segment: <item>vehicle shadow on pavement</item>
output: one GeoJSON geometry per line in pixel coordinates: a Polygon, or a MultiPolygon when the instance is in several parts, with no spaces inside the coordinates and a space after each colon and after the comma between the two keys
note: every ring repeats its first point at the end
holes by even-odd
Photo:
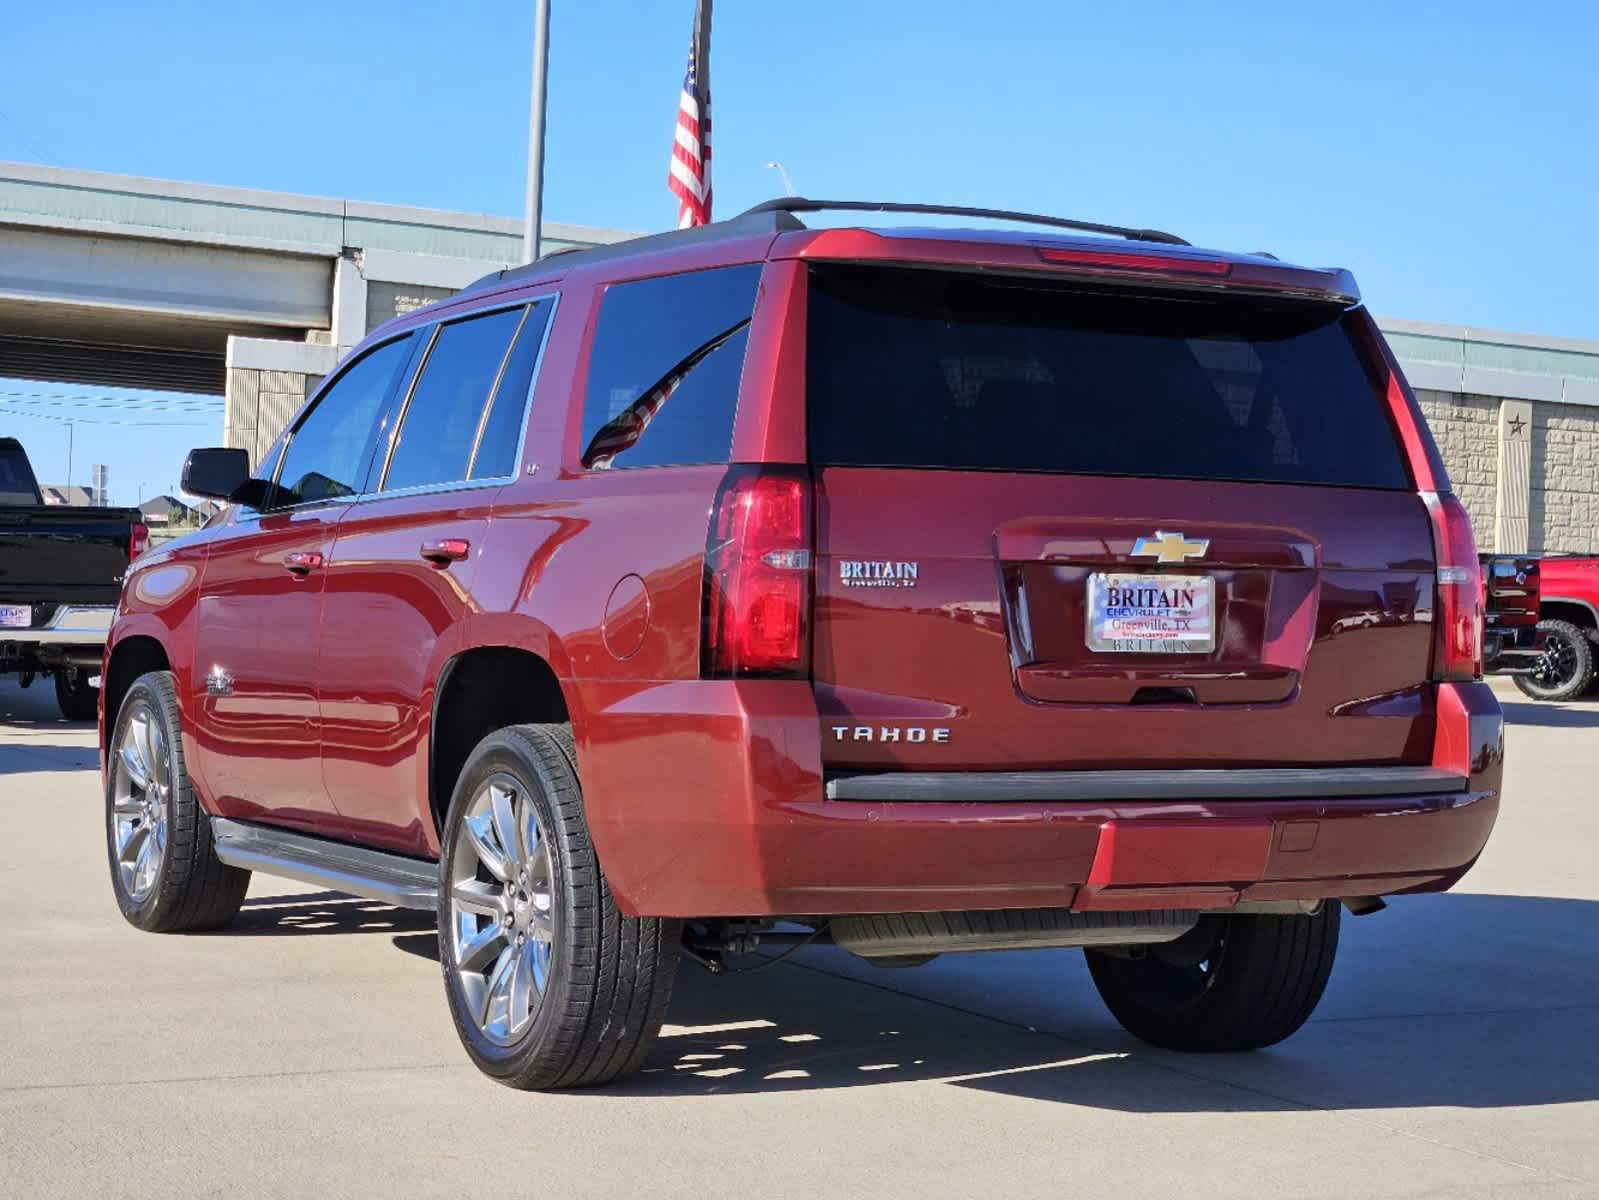
{"type": "Polygon", "coordinates": [[[1599,705],[1587,704],[1580,707],[1532,702],[1500,701],[1507,722],[1513,725],[1524,725],[1557,728],[1599,728],[1599,705]]]}
{"type": "Polygon", "coordinates": [[[642,1076],[602,1090],[605,1095],[708,1096],[933,1081],[1021,1097],[1133,1112],[1282,1112],[1318,1108],[1510,1107],[1599,1100],[1599,901],[1458,894],[1398,900],[1382,918],[1346,922],[1342,959],[1318,1014],[1301,1032],[1279,1046],[1253,1054],[1185,1055],[1159,1050],[1134,1040],[1111,1022],[1092,987],[1081,954],[1069,950],[954,956],[908,971],[878,970],[832,948],[811,949],[755,974],[712,978],[691,963],[681,967],[667,1027],[642,1076]]]}
{"type": "MultiPolygon", "coordinates": [[[[1322,1108],[1515,1107],[1599,1100],[1599,900],[1455,893],[1397,898],[1379,917],[1346,920],[1333,983],[1311,1023],[1281,1045],[1253,1054],[1185,1055],[1158,1050],[1132,1039],[1111,1021],[1094,991],[1080,952],[1067,950],[945,956],[920,969],[879,970],[833,947],[810,947],[779,963],[745,955],[721,978],[684,961],[662,1037],[639,1077],[577,1094],[662,1097],[750,1095],[913,1082],[938,1082],[1018,1097],[1134,1112],[1287,1112],[1322,1108]]],[[[252,898],[226,935],[389,932],[396,949],[437,962],[437,940],[431,915],[325,892],[252,898]]]]}
{"type": "Polygon", "coordinates": [[[0,776],[52,772],[75,772],[96,771],[98,767],[98,753],[96,747],[70,744],[53,744],[39,736],[22,739],[0,740],[0,776]]]}
{"type": "Polygon", "coordinates": [[[95,728],[95,722],[68,722],[60,714],[53,688],[48,680],[36,681],[28,688],[21,688],[14,678],[0,677],[0,724],[22,727],[45,727],[75,730],[95,728]]]}
{"type": "Polygon", "coordinates": [[[337,892],[324,891],[248,898],[231,925],[204,936],[273,936],[323,934],[378,933],[398,934],[426,930],[426,940],[433,943],[435,923],[433,913],[398,908],[381,902],[353,897],[337,892]]]}
{"type": "Polygon", "coordinates": [[[72,722],[61,718],[52,687],[38,682],[28,689],[20,688],[14,679],[0,678],[0,777],[43,772],[76,772],[98,769],[98,754],[92,736],[96,728],[94,722],[72,722]],[[82,736],[87,733],[90,737],[86,745],[82,736]]]}

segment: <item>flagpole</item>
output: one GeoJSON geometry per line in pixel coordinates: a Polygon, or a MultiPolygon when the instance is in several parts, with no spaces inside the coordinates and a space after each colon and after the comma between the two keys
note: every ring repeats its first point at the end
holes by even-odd
{"type": "Polygon", "coordinates": [[[536,0],[529,138],[523,257],[525,263],[535,262],[540,256],[548,59],[550,0],[536,0]]]}

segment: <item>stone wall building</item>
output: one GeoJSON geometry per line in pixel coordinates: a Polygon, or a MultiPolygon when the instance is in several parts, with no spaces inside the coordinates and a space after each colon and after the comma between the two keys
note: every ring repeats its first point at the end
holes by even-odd
{"type": "Polygon", "coordinates": [[[1599,342],[1471,329],[1398,320],[1380,322],[1421,403],[1461,500],[1472,516],[1480,549],[1502,552],[1559,553],[1599,553],[1599,342]]]}

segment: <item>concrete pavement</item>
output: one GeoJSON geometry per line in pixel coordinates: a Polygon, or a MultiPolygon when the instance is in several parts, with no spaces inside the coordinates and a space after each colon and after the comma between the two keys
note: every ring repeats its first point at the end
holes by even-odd
{"type": "Polygon", "coordinates": [[[1505,693],[1511,722],[1506,804],[1494,841],[1459,893],[1395,901],[1384,915],[1346,920],[1340,962],[1317,1017],[1289,1043],[1256,1055],[1191,1057],[1151,1050],[1121,1033],[1102,1008],[1076,951],[947,957],[915,971],[878,970],[825,947],[749,975],[713,980],[693,965],[682,968],[667,1034],[642,1078],[602,1092],[519,1095],[481,1078],[459,1048],[442,998],[430,919],[258,876],[237,926],[219,935],[158,937],[133,930],[117,914],[107,879],[92,730],[57,721],[52,693],[0,685],[0,1196],[376,1195],[747,1196],[1049,1196],[1594,1198],[1599,1186],[1599,703],[1542,707],[1505,693]]]}

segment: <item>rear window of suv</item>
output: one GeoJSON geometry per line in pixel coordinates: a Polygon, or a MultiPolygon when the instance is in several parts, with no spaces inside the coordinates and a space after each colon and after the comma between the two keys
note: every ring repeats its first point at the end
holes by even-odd
{"type": "Polygon", "coordinates": [[[1385,406],[1340,307],[1251,296],[1126,290],[941,271],[817,264],[810,275],[807,402],[811,459],[817,465],[933,468],[1278,482],[1399,489],[1411,485],[1385,406]]]}

